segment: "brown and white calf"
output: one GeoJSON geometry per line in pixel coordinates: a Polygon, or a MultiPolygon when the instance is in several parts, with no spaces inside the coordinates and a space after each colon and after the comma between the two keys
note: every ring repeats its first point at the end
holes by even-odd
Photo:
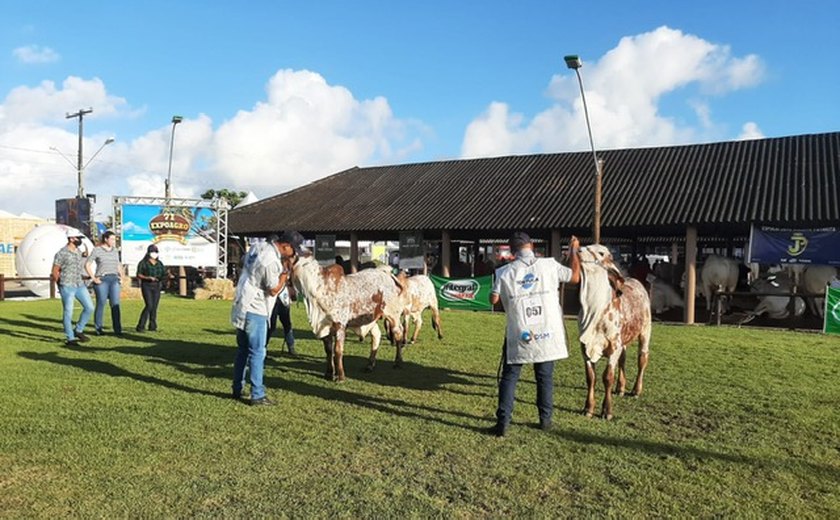
{"type": "Polygon", "coordinates": [[[581,272],[579,328],[582,353],[584,358],[588,391],[583,412],[590,418],[595,412],[595,364],[602,356],[608,360],[602,377],[605,394],[601,414],[604,419],[612,419],[612,393],[616,366],[618,366],[618,395],[624,395],[626,384],[625,362],[626,358],[626,346],[635,339],[639,340],[638,373],[632,395],[638,396],[642,394],[644,373],[647,366],[651,333],[651,320],[650,303],[647,292],[641,283],[632,278],[624,279],[614,262],[609,249],[600,245],[589,245],[580,250],[581,272]]]}
{"type": "Polygon", "coordinates": [[[410,341],[412,344],[416,342],[423,322],[422,315],[426,308],[430,308],[432,312],[432,326],[436,330],[439,339],[443,338],[440,321],[440,313],[434,286],[429,277],[425,275],[420,274],[406,278],[406,286],[408,299],[408,303],[404,311],[405,323],[404,328],[406,337],[409,337],[409,319],[414,322],[415,329],[410,341]]]}
{"type": "MultiPolygon", "coordinates": [[[[379,269],[367,269],[351,275],[339,274],[335,268],[321,268],[312,256],[296,257],[293,266],[293,279],[298,292],[305,296],[308,318],[314,334],[323,339],[327,358],[326,378],[338,381],[344,381],[343,353],[346,331],[374,323],[380,318],[385,319],[390,325],[397,350],[395,365],[401,366],[404,335],[400,320],[405,304],[405,289],[397,278],[379,269]]],[[[368,367],[372,369],[375,364],[376,351],[372,349],[368,367]]]]}

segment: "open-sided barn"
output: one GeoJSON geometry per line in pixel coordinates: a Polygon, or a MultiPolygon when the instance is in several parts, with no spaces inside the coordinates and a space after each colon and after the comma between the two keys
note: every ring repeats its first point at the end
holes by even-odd
{"type": "MultiPolygon", "coordinates": [[[[440,240],[444,268],[448,267],[450,241],[504,238],[513,230],[525,230],[533,237],[549,242],[551,255],[560,255],[560,246],[574,233],[586,241],[591,235],[595,170],[591,152],[572,152],[351,168],[304,186],[231,211],[229,219],[230,232],[241,235],[263,235],[281,229],[296,229],[308,236],[325,232],[346,240],[395,240],[400,231],[422,231],[425,238],[440,240]]],[[[598,151],[598,156],[604,160],[601,242],[673,244],[684,259],[691,288],[698,242],[731,247],[745,242],[751,223],[789,227],[840,226],[840,132],[716,143],[598,151]]],[[[687,322],[693,322],[693,302],[687,302],[687,322]]]]}

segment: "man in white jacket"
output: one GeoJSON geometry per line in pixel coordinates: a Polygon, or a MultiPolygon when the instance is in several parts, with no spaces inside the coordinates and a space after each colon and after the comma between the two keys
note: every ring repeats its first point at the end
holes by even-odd
{"type": "Polygon", "coordinates": [[[250,405],[273,405],[274,403],[267,398],[263,378],[268,320],[277,295],[285,287],[289,272],[284,266],[284,259],[292,257],[301,244],[303,238],[295,232],[285,232],[280,238],[273,234],[266,242],[254,244],[246,256],[236,291],[230,320],[236,329],[237,352],[234,364],[232,395],[235,399],[241,399],[245,384],[246,368],[251,386],[250,405]]]}
{"type": "Polygon", "coordinates": [[[523,232],[515,232],[509,241],[511,251],[516,254],[515,260],[497,270],[489,301],[494,305],[501,300],[505,309],[507,321],[503,354],[503,367],[500,381],[496,424],[490,431],[497,436],[504,436],[511,421],[516,386],[523,364],[533,363],[537,387],[537,404],[540,428],[544,430],[550,430],[553,410],[553,375],[554,361],[568,357],[563,319],[558,290],[561,283],[578,283],[580,278],[580,264],[577,252],[579,245],[578,239],[572,235],[569,246],[571,268],[563,266],[553,258],[538,258],[534,255],[533,244],[529,236],[523,232]]]}

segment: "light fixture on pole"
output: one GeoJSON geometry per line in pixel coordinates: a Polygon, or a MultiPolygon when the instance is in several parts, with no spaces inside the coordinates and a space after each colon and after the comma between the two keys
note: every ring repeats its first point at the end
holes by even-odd
{"type": "Polygon", "coordinates": [[[81,156],[79,159],[77,164],[75,164],[60,150],[55,147],[50,147],[50,149],[56,152],[77,170],[78,179],[77,194],[77,198],[85,198],[85,193],[83,183],[82,184],[84,171],[93,160],[102,150],[106,146],[114,142],[116,140],[112,137],[108,137],[95,153],[90,157],[86,163],[82,164],[81,156]]]}
{"type": "Polygon", "coordinates": [[[596,244],[600,243],[601,197],[601,191],[603,164],[603,160],[599,160],[596,153],[591,127],[582,79],[579,69],[582,67],[582,62],[578,55],[568,55],[563,58],[568,68],[575,70],[579,84],[589,139],[595,167],[595,195],[593,225],[593,239],[596,244]]]}
{"type": "Polygon", "coordinates": [[[169,156],[169,161],[167,177],[165,184],[165,198],[167,203],[171,197],[171,177],[172,161],[174,142],[175,129],[176,125],[182,122],[183,118],[182,116],[174,115],[171,120],[172,124],[170,145],[169,156]]]}

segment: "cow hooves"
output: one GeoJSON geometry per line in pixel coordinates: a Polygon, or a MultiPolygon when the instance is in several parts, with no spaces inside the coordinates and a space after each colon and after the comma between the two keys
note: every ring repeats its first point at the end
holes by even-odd
{"type": "Polygon", "coordinates": [[[364,371],[369,373],[374,371],[374,365],[367,365],[364,370],[364,371]]]}
{"type": "Polygon", "coordinates": [[[601,418],[607,421],[611,421],[613,418],[613,414],[603,413],[601,414],[601,418]]]}
{"type": "Polygon", "coordinates": [[[394,369],[402,369],[403,367],[401,363],[395,363],[393,366],[394,369]]]}
{"type": "Polygon", "coordinates": [[[584,416],[588,418],[592,418],[594,414],[590,411],[584,410],[583,413],[584,416]]]}

